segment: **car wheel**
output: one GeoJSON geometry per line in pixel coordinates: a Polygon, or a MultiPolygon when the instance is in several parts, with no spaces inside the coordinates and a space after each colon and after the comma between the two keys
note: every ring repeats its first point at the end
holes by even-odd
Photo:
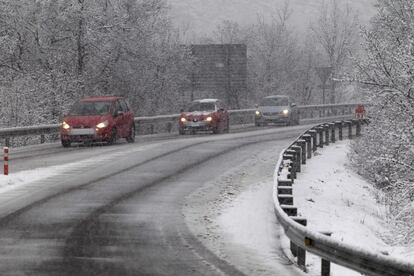
{"type": "Polygon", "coordinates": [[[117,138],[117,132],[116,128],[112,128],[111,135],[110,139],[108,140],[108,144],[112,145],[113,144],[116,142],[117,138]]]}
{"type": "Polygon", "coordinates": [[[71,141],[65,140],[61,140],[61,142],[62,146],[66,148],[71,146],[71,141]]]}
{"type": "Polygon", "coordinates": [[[135,141],[135,126],[134,123],[131,127],[129,135],[126,138],[127,142],[130,143],[134,143],[135,141]]]}

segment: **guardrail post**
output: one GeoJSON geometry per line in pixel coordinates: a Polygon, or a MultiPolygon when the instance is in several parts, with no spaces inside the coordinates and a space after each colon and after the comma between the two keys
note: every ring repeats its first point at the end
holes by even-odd
{"type": "Polygon", "coordinates": [[[288,154],[286,150],[286,153],[283,155],[283,159],[286,160],[290,160],[292,162],[288,169],[290,173],[290,176],[291,178],[293,182],[296,177],[295,165],[294,162],[295,156],[291,154],[288,154]]]}
{"type": "Polygon", "coordinates": [[[281,209],[289,216],[297,216],[297,207],[295,207],[291,205],[280,205],[281,209]]]}
{"type": "Polygon", "coordinates": [[[280,205],[293,205],[293,197],[292,195],[278,194],[278,200],[280,205]]]}
{"type": "MultiPolygon", "coordinates": [[[[326,260],[322,258],[321,261],[321,276],[330,276],[330,261],[326,260]]],[[[332,232],[323,232],[321,233],[330,237],[332,234],[332,232]]]]}
{"type": "Polygon", "coordinates": [[[300,172],[300,152],[298,155],[298,151],[291,146],[290,148],[286,150],[286,153],[293,155],[292,164],[295,170],[295,179],[296,177],[296,173],[299,172],[300,172]]]}
{"type": "Polygon", "coordinates": [[[309,160],[312,156],[312,136],[309,134],[305,134],[301,136],[303,137],[302,138],[306,141],[307,157],[309,160]]]}
{"type": "MultiPolygon", "coordinates": [[[[307,222],[307,220],[306,219],[302,217],[293,216],[290,218],[296,222],[300,223],[302,225],[306,226],[307,222]]],[[[290,242],[290,248],[291,252],[294,257],[297,257],[298,250],[298,246],[291,241],[290,242]]]]}
{"type": "Polygon", "coordinates": [[[328,145],[329,145],[329,127],[326,123],[323,127],[325,132],[325,144],[328,145]]]}
{"type": "Polygon", "coordinates": [[[277,188],[278,190],[278,194],[281,194],[292,195],[292,186],[280,186],[280,184],[277,188]]]}
{"type": "Polygon", "coordinates": [[[338,138],[340,141],[343,140],[343,126],[342,121],[338,121],[334,123],[336,124],[334,125],[338,126],[338,138]]]}
{"type": "Polygon", "coordinates": [[[310,134],[312,138],[312,150],[314,153],[317,149],[317,131],[313,129],[312,130],[308,130],[308,134],[310,134]]]}
{"type": "Polygon", "coordinates": [[[297,143],[301,148],[301,162],[302,164],[306,164],[306,151],[307,153],[306,146],[307,142],[305,140],[301,139],[299,139],[298,141],[297,139],[297,143]]]}
{"type": "Polygon", "coordinates": [[[319,135],[318,134],[319,138],[319,142],[317,146],[323,148],[323,128],[321,127],[317,127],[315,128],[317,132],[319,135]]]}
{"type": "Polygon", "coordinates": [[[361,136],[361,122],[362,121],[358,120],[356,122],[356,135],[357,137],[361,136]]]}
{"type": "Polygon", "coordinates": [[[287,179],[281,180],[278,179],[278,186],[282,186],[284,187],[288,186],[292,186],[293,181],[291,179],[287,179]]]}
{"type": "Polygon", "coordinates": [[[45,143],[45,135],[43,134],[41,134],[40,138],[40,142],[41,144],[45,143]]]}
{"type": "MultiPolygon", "coordinates": [[[[306,251],[305,249],[301,247],[296,245],[297,249],[297,262],[299,267],[304,271],[306,271],[306,251]]],[[[293,220],[302,225],[305,226],[307,225],[307,220],[304,218],[293,218],[293,220]]]]}
{"type": "Polygon", "coordinates": [[[169,121],[166,125],[167,132],[170,133],[171,133],[172,129],[172,123],[170,122],[169,121]]]}
{"type": "Polygon", "coordinates": [[[331,142],[334,143],[336,142],[335,133],[335,124],[333,123],[328,123],[328,125],[331,131],[331,142]]]}
{"type": "Polygon", "coordinates": [[[347,124],[348,130],[348,138],[351,139],[352,139],[352,121],[345,121],[346,126],[347,124]]]}
{"type": "Polygon", "coordinates": [[[299,146],[292,145],[290,148],[294,151],[295,151],[296,155],[296,166],[297,172],[301,172],[301,170],[302,148],[299,146]]]}

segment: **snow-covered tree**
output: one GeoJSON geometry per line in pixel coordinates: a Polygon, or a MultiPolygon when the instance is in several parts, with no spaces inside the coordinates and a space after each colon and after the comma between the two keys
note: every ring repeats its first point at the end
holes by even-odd
{"type": "Polygon", "coordinates": [[[179,105],[177,98],[181,97],[181,88],[187,81],[187,75],[192,63],[190,51],[181,45],[178,36],[169,19],[167,7],[164,0],[129,0],[125,1],[105,0],[65,0],[43,1],[21,0],[16,1],[0,0],[0,92],[1,110],[0,125],[11,126],[57,122],[70,105],[79,98],[88,95],[110,94],[127,96],[137,114],[147,114],[177,112],[179,105]]]}
{"type": "MultiPolygon", "coordinates": [[[[351,53],[355,50],[358,34],[359,25],[357,15],[347,4],[343,4],[343,1],[335,0],[327,0],[322,2],[318,17],[311,25],[311,29],[315,40],[320,46],[323,59],[320,62],[319,66],[330,66],[332,78],[336,78],[342,74],[349,59],[351,53]]],[[[331,81],[330,96],[328,102],[333,103],[338,102],[337,90],[335,81],[331,81]]]]}
{"type": "Polygon", "coordinates": [[[410,0],[378,0],[378,13],[372,21],[373,26],[371,30],[364,31],[363,35],[365,40],[366,56],[359,64],[358,79],[367,85],[366,94],[366,101],[370,103],[369,112],[371,123],[366,129],[364,136],[353,145],[354,152],[352,156],[361,173],[370,178],[378,188],[383,189],[386,193],[393,221],[398,224],[399,229],[404,229],[401,238],[407,242],[414,242],[414,102],[414,2],[410,0]]]}
{"type": "Polygon", "coordinates": [[[251,29],[252,34],[249,45],[249,81],[255,92],[256,100],[260,100],[261,97],[270,95],[281,94],[291,95],[295,93],[297,78],[298,67],[300,58],[300,50],[298,41],[295,35],[294,29],[289,26],[290,9],[286,1],[284,8],[278,11],[275,16],[269,22],[259,16],[257,23],[251,29]]]}

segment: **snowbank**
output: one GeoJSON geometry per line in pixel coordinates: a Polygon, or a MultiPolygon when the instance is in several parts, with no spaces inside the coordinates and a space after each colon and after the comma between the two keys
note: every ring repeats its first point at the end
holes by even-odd
{"type": "MultiPolygon", "coordinates": [[[[299,215],[307,218],[309,227],[318,231],[331,231],[333,238],[351,245],[353,244],[370,250],[379,252],[409,261],[414,263],[414,247],[398,247],[387,244],[386,241],[391,239],[393,232],[392,227],[387,224],[386,207],[376,200],[381,197],[380,193],[347,166],[347,154],[349,150],[349,141],[344,141],[319,150],[315,156],[305,165],[294,184],[293,194],[299,215]]],[[[319,258],[311,257],[307,264],[311,273],[318,273],[320,262],[319,258]]],[[[349,271],[341,267],[333,267],[333,275],[360,275],[355,272],[349,271]]]]}

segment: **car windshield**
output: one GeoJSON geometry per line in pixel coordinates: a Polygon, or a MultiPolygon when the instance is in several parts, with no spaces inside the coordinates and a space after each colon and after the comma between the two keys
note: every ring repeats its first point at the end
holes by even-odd
{"type": "Polygon", "coordinates": [[[206,103],[202,102],[195,102],[190,105],[188,110],[189,112],[200,111],[214,111],[215,109],[215,104],[211,102],[206,103]]]}
{"type": "Polygon", "coordinates": [[[69,115],[103,115],[109,113],[109,111],[111,106],[111,102],[105,101],[100,101],[96,102],[79,102],[73,105],[72,109],[70,110],[69,115]]]}
{"type": "Polygon", "coordinates": [[[282,97],[276,97],[274,98],[265,98],[261,101],[260,106],[288,106],[288,98],[282,97]]]}

